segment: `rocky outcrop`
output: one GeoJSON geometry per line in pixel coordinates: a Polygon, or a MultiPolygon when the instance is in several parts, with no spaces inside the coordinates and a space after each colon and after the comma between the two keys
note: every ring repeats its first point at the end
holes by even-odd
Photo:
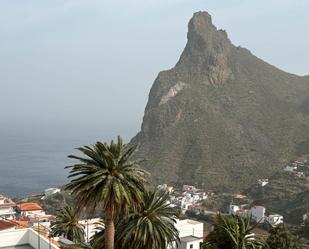
{"type": "Polygon", "coordinates": [[[229,39],[225,31],[219,30],[212,24],[211,17],[207,12],[199,12],[194,14],[188,25],[188,41],[184,50],[174,68],[159,73],[151,89],[143,120],[141,131],[132,139],[131,143],[140,144],[137,156],[146,159],[145,168],[151,172],[153,183],[173,182],[182,183],[192,183],[211,188],[236,189],[243,189],[258,178],[269,176],[286,161],[298,154],[308,150],[309,138],[309,118],[307,104],[309,97],[309,79],[284,72],[252,55],[250,51],[244,48],[234,46],[229,39]]]}

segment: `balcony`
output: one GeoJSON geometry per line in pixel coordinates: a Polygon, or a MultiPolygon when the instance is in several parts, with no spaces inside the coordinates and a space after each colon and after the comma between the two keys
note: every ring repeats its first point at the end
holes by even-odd
{"type": "Polygon", "coordinates": [[[47,238],[41,235],[39,236],[37,232],[32,229],[28,228],[29,229],[19,229],[12,231],[6,231],[0,232],[0,249],[59,249],[59,247],[54,244],[47,238]]]}

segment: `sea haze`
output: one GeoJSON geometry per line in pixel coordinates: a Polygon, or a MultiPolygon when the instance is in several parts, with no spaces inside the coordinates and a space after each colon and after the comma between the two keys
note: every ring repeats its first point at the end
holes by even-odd
{"type": "Polygon", "coordinates": [[[46,128],[39,128],[35,126],[26,129],[23,127],[5,127],[1,126],[0,135],[0,193],[7,196],[20,198],[33,193],[39,193],[47,188],[60,186],[67,182],[68,170],[63,168],[74,163],[66,157],[70,154],[74,154],[78,153],[74,148],[84,145],[92,144],[98,140],[104,141],[111,139],[104,136],[104,132],[99,129],[81,128],[75,130],[66,128],[62,129],[46,128]]]}

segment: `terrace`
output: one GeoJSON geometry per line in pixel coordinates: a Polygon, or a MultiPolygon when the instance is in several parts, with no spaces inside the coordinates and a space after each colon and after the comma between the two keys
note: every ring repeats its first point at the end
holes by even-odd
{"type": "Polygon", "coordinates": [[[41,235],[38,235],[38,233],[32,229],[28,228],[29,229],[19,229],[12,231],[8,231],[0,232],[0,249],[59,249],[59,248],[55,243],[55,242],[41,235]]]}

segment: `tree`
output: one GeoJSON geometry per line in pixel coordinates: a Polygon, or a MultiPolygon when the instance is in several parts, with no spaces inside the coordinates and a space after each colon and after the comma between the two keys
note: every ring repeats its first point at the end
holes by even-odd
{"type": "Polygon", "coordinates": [[[307,239],[309,239],[309,218],[306,218],[304,221],[304,223],[300,230],[300,232],[301,236],[302,236],[307,239]]]}
{"type": "MultiPolygon", "coordinates": [[[[97,225],[100,225],[95,229],[97,230],[94,235],[90,238],[90,245],[91,245],[93,249],[104,249],[105,242],[105,238],[104,234],[105,230],[104,228],[104,224],[105,223],[101,222],[97,225]],[[102,246],[103,244],[103,248],[102,246]]],[[[116,233],[118,231],[117,226],[117,222],[115,222],[115,228],[116,233]]],[[[117,245],[117,240],[115,242],[115,248],[116,248],[120,247],[117,245]]],[[[117,238],[117,236],[115,237],[117,238]]]]}
{"type": "Polygon", "coordinates": [[[250,225],[251,222],[249,218],[244,219],[240,217],[233,215],[224,215],[218,214],[214,226],[214,230],[209,234],[204,243],[203,248],[206,249],[246,249],[263,248],[263,243],[257,240],[252,232],[255,227],[250,225]]]}
{"type": "Polygon", "coordinates": [[[266,241],[266,243],[269,249],[301,249],[300,244],[299,246],[298,238],[291,233],[284,225],[285,224],[280,224],[277,226],[272,228],[269,232],[270,234],[266,241]]]}
{"type": "Polygon", "coordinates": [[[169,197],[168,193],[160,193],[156,191],[152,192],[144,192],[143,201],[137,210],[131,213],[126,221],[121,221],[119,224],[119,239],[121,242],[121,248],[123,249],[127,248],[136,249],[166,249],[171,244],[175,242],[176,246],[179,242],[179,232],[175,227],[176,219],[178,212],[170,206],[168,201],[169,197]]]}
{"type": "Polygon", "coordinates": [[[105,249],[114,249],[115,226],[114,222],[120,214],[124,215],[128,214],[129,208],[135,206],[142,201],[146,181],[145,177],[147,173],[138,167],[139,161],[134,161],[130,160],[137,146],[128,148],[119,136],[116,144],[112,140],[110,144],[98,142],[94,145],[90,146],[84,146],[77,149],[87,157],[71,155],[68,157],[80,161],[76,164],[65,168],[71,168],[69,177],[74,178],[70,183],[65,186],[65,189],[72,191],[80,208],[86,207],[94,211],[97,206],[101,205],[103,209],[105,217],[105,249]]]}
{"type": "Polygon", "coordinates": [[[85,235],[84,230],[82,225],[78,223],[78,219],[76,211],[71,207],[70,206],[66,206],[57,212],[56,219],[56,221],[52,222],[51,225],[52,233],[52,237],[60,236],[64,236],[66,238],[74,242],[75,243],[84,241],[85,235]]]}
{"type": "MultiPolygon", "coordinates": [[[[154,192],[145,192],[143,196],[143,201],[137,209],[133,209],[128,216],[127,219],[122,219],[115,223],[116,231],[115,247],[121,249],[166,249],[169,244],[173,244],[177,245],[179,241],[178,231],[175,227],[175,217],[177,217],[178,213],[175,209],[170,207],[168,201],[169,195],[166,193],[160,193],[156,191],[154,192]]],[[[91,239],[91,244],[94,249],[101,249],[100,246],[104,240],[104,226],[102,225],[99,230],[91,239]]]]}

